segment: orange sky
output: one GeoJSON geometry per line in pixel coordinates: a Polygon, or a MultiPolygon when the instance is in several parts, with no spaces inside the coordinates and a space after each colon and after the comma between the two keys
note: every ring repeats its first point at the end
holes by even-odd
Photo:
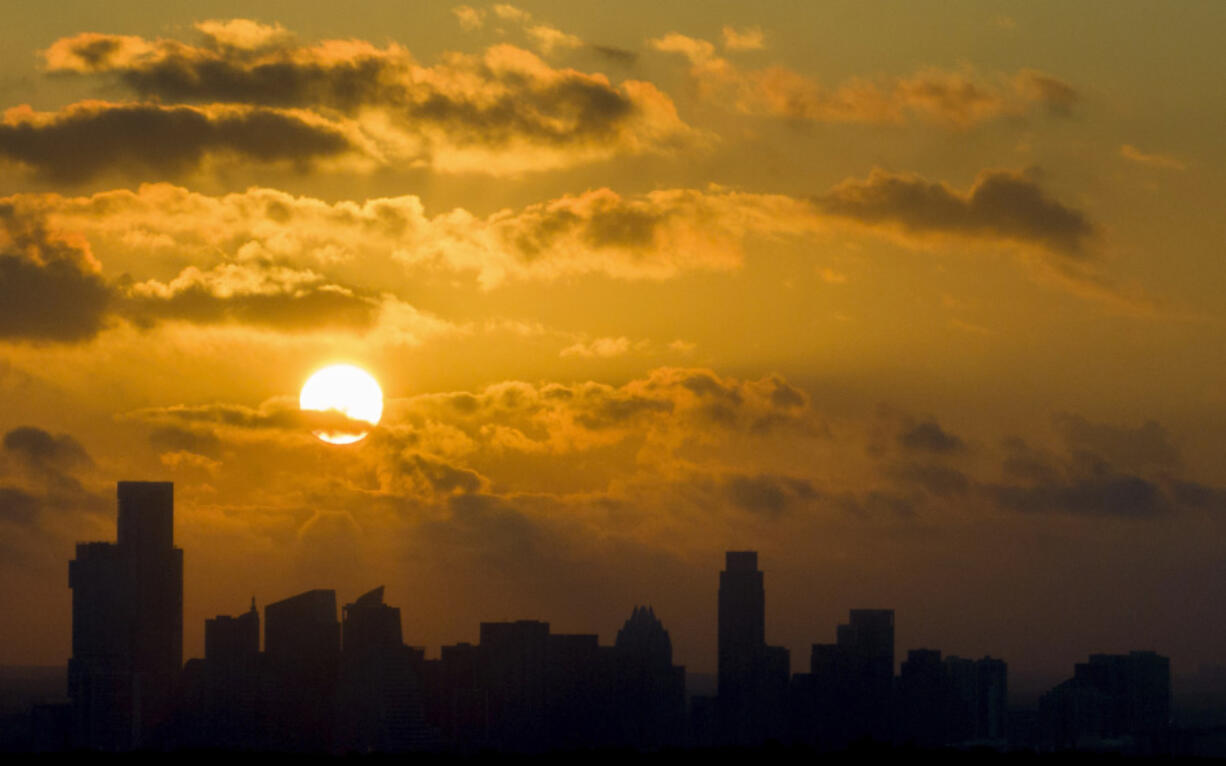
{"type": "Polygon", "coordinates": [[[671,3],[471,5],[366,2],[345,10],[297,3],[199,3],[191,13],[136,3],[16,3],[0,33],[0,604],[0,664],[60,664],[70,653],[66,566],[75,540],[113,539],[115,480],[174,480],[178,543],[185,548],[186,653],[201,653],[203,618],[325,586],[346,600],[380,583],[403,612],[407,642],[430,647],[475,638],[479,620],[533,618],[609,640],[635,604],[650,603],[672,633],[678,663],[713,670],[716,580],[725,548],[756,548],[767,576],[768,640],[790,647],[797,671],[852,607],[895,607],[899,647],[1005,657],[1016,673],[1055,679],[1090,652],[1154,649],[1171,656],[1177,675],[1222,658],[1226,492],[1223,316],[1226,81],[1217,38],[1226,16],[1221,4],[1059,3],[671,3]],[[387,396],[383,422],[367,439],[346,448],[318,443],[296,401],[310,372],[331,362],[357,363],[375,375],[387,396]]]}

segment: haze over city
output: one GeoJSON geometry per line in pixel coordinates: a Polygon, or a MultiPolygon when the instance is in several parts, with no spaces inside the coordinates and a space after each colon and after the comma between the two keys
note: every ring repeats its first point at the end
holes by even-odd
{"type": "Polygon", "coordinates": [[[1175,675],[1225,663],[1226,357],[1223,329],[1226,76],[1219,49],[1226,8],[1217,3],[764,3],[472,4],[205,2],[184,6],[18,2],[7,5],[0,33],[0,619],[0,666],[63,666],[71,652],[71,596],[65,572],[77,541],[115,540],[117,480],[174,482],[174,543],[183,549],[183,658],[204,656],[203,620],[322,588],[349,602],[379,585],[402,614],[404,643],[428,648],[477,639],[481,621],[534,619],[609,643],[636,606],[649,605],[671,634],[673,661],[696,673],[716,673],[717,576],[727,551],[757,551],[766,580],[766,641],[789,650],[797,673],[853,608],[894,609],[897,646],[1008,660],[1011,689],[1037,695],[1093,652],[1159,651],[1175,675]],[[307,379],[333,364],[364,370],[364,398],[307,403],[307,379]]]}

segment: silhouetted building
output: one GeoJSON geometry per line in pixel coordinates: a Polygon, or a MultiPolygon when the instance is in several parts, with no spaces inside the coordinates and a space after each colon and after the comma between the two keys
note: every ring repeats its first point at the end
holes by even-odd
{"type": "Polygon", "coordinates": [[[73,712],[73,741],[76,746],[109,750],[123,750],[156,745],[156,732],[169,715],[171,696],[182,662],[182,592],[183,550],[173,547],[173,484],[168,482],[118,482],[117,543],[78,543],[75,559],[69,562],[69,585],[73,592],[73,655],[69,662],[69,691],[73,712]]]}
{"type": "Polygon", "coordinates": [[[425,662],[423,668],[423,682],[427,720],[447,743],[465,749],[487,741],[489,728],[489,694],[482,681],[480,649],[475,645],[466,642],[442,647],[440,659],[425,662]]]}
{"type": "Polygon", "coordinates": [[[399,609],[383,603],[383,589],[381,585],[343,607],[342,656],[337,714],[337,747],[342,750],[362,752],[398,752],[426,746],[434,739],[427,734],[417,673],[421,662],[420,653],[403,644],[399,609]]]}
{"type": "Polygon", "coordinates": [[[269,676],[264,692],[268,739],[265,746],[275,749],[299,751],[330,751],[333,743],[336,686],[340,656],[340,625],[337,619],[335,591],[316,589],[267,605],[265,609],[265,651],[269,676]]]}
{"type": "Polygon", "coordinates": [[[1058,749],[1078,747],[1108,747],[1144,754],[1163,753],[1168,746],[1170,719],[1170,666],[1168,658],[1149,651],[1134,651],[1127,655],[1091,654],[1088,663],[1076,663],[1074,676],[1043,695],[1040,700],[1040,714],[1047,744],[1058,749]]]}
{"type": "Polygon", "coordinates": [[[205,621],[205,660],[209,662],[226,663],[250,659],[259,653],[259,635],[260,619],[253,596],[249,611],[239,616],[220,615],[205,621]]]}
{"type": "Polygon", "coordinates": [[[685,667],[672,665],[672,640],[651,607],[636,607],[618,632],[615,642],[616,672],[615,713],[618,724],[617,743],[642,749],[685,744],[685,667]]]}
{"type": "Polygon", "coordinates": [[[725,744],[752,745],[786,736],[787,725],[786,708],[789,675],[787,649],[767,646],[765,642],[765,597],[763,573],[757,569],[757,553],[752,551],[728,551],[726,555],[726,569],[720,573],[718,623],[718,681],[719,733],[725,744]]]}
{"type": "Polygon", "coordinates": [[[949,741],[947,714],[950,696],[950,685],[939,650],[919,649],[909,651],[906,660],[902,663],[898,680],[899,737],[903,743],[929,748],[944,745],[949,741]]]}
{"type": "Polygon", "coordinates": [[[488,746],[506,750],[535,751],[542,749],[547,744],[546,717],[546,661],[549,631],[549,623],[527,620],[511,622],[485,622],[480,624],[480,650],[479,683],[488,693],[488,746]]]}
{"type": "Polygon", "coordinates": [[[262,686],[265,676],[265,665],[259,650],[260,619],[253,597],[249,611],[237,616],[222,615],[205,620],[205,660],[189,660],[182,675],[180,686],[180,717],[177,734],[179,746],[239,749],[255,747],[265,744],[261,728],[262,686]]]}

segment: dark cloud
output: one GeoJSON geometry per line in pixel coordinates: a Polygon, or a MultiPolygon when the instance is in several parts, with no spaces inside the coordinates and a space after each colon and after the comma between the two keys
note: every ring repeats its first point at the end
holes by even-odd
{"type": "Polygon", "coordinates": [[[1226,491],[1171,475],[1178,462],[1178,452],[1163,427],[1152,421],[1133,429],[1094,423],[1074,414],[1057,415],[1056,423],[1064,438],[1066,449],[1062,454],[1036,448],[1017,438],[1005,439],[1001,483],[984,485],[986,495],[1004,509],[1032,513],[1050,512],[1139,519],[1160,517],[1185,508],[1223,508],[1226,491]]]}
{"type": "Polygon", "coordinates": [[[1028,486],[996,486],[989,488],[991,496],[1004,508],[1024,512],[1061,512],[1073,514],[1130,518],[1148,518],[1166,514],[1175,508],[1164,488],[1154,482],[1138,476],[1113,474],[1071,477],[1061,482],[1032,484],[1028,486]]]}
{"type": "Polygon", "coordinates": [[[190,429],[170,425],[153,428],[148,439],[152,447],[159,452],[187,452],[212,458],[217,457],[221,452],[221,441],[217,435],[210,430],[202,429],[190,429]]]}
{"type": "Polygon", "coordinates": [[[953,235],[976,238],[1007,240],[1037,246],[1065,256],[1081,258],[1087,256],[1087,247],[1096,230],[1085,214],[1050,198],[1035,182],[1022,174],[1004,170],[982,172],[965,194],[939,182],[931,182],[914,175],[901,175],[875,169],[866,180],[846,180],[816,200],[815,205],[826,214],[851,219],[863,224],[894,226],[913,235],[953,235]]]}
{"type": "Polygon", "coordinates": [[[1033,70],[1023,70],[1019,79],[1019,87],[1030,92],[1036,100],[1046,105],[1051,113],[1066,116],[1072,113],[1074,107],[1082,100],[1080,95],[1076,89],[1068,83],[1045,73],[1033,70]]]}
{"type": "Polygon", "coordinates": [[[613,46],[597,45],[593,44],[588,46],[598,55],[607,60],[620,66],[629,67],[637,63],[639,56],[637,52],[613,46]]]}
{"type": "Polygon", "coordinates": [[[109,171],[154,176],[157,180],[181,175],[198,168],[206,157],[232,155],[244,161],[286,162],[303,167],[316,160],[342,155],[355,149],[346,136],[333,126],[292,113],[253,107],[199,107],[83,102],[49,115],[11,109],[0,124],[0,155],[29,166],[53,181],[80,182],[109,171]]]}
{"type": "Polygon", "coordinates": [[[104,328],[111,294],[87,248],[51,235],[40,220],[18,214],[12,205],[0,203],[0,338],[37,341],[71,342],[91,339],[104,328]]]}
{"type": "Polygon", "coordinates": [[[407,51],[393,44],[383,49],[358,40],[331,40],[312,45],[297,44],[292,37],[242,19],[228,24],[247,24],[250,40],[241,44],[221,44],[214,34],[201,46],[170,40],[86,33],[56,41],[45,53],[49,71],[82,75],[111,75],[140,96],[164,101],[209,104],[217,102],[336,111],[347,114],[379,109],[398,125],[432,144],[493,148],[522,144],[558,148],[601,146],[637,152],[658,141],[667,142],[691,131],[678,119],[669,99],[647,83],[615,85],[602,75],[552,67],[528,51],[508,45],[496,45],[481,56],[450,54],[433,66],[418,65],[407,51]]]}
{"type": "Polygon", "coordinates": [[[949,466],[930,463],[906,462],[891,466],[887,471],[891,476],[906,483],[918,486],[939,497],[946,498],[966,493],[972,485],[971,479],[963,472],[949,466]]]}
{"type": "Polygon", "coordinates": [[[479,473],[469,469],[455,466],[432,456],[420,454],[412,454],[401,460],[400,467],[402,472],[415,473],[423,479],[436,494],[471,493],[483,490],[487,483],[479,473]]]}
{"type": "Polygon", "coordinates": [[[847,493],[833,498],[834,506],[844,512],[861,518],[894,517],[910,518],[916,514],[917,504],[914,498],[893,492],[878,490],[871,490],[860,494],[847,493]]]}
{"type": "Polygon", "coordinates": [[[1155,468],[1172,469],[1180,464],[1179,451],[1171,441],[1169,433],[1159,424],[1150,420],[1135,428],[1122,427],[1092,422],[1080,416],[1067,414],[1056,415],[1055,422],[1068,447],[1073,450],[1092,452],[1102,456],[1113,464],[1129,470],[1141,470],[1155,468]]]}
{"type": "Polygon", "coordinates": [[[819,493],[810,481],[801,478],[765,474],[763,475],[735,475],[727,477],[724,481],[724,489],[727,497],[734,506],[750,512],[776,515],[786,510],[795,502],[805,500],[812,500],[818,497],[819,493]]]}
{"type": "Polygon", "coordinates": [[[23,426],[8,431],[3,438],[4,449],[30,465],[42,468],[70,469],[82,466],[92,465],[92,461],[85,449],[75,438],[67,434],[54,435],[37,427],[23,426]]]}
{"type": "Polygon", "coordinates": [[[16,487],[6,487],[0,486],[0,520],[24,526],[31,524],[35,521],[40,507],[40,502],[38,498],[16,487]]]}
{"type": "MultiPolygon", "coordinates": [[[[350,433],[372,430],[372,426],[364,421],[354,420],[339,412],[331,411],[324,412],[306,411],[299,409],[297,398],[279,397],[267,401],[257,407],[226,403],[195,405],[179,405],[142,409],[130,413],[126,416],[165,427],[183,428],[187,424],[207,424],[256,431],[286,431],[307,435],[315,431],[350,433]]],[[[179,440],[181,436],[170,437],[179,440]]]]}
{"type": "Polygon", "coordinates": [[[941,454],[947,454],[961,452],[967,447],[961,438],[944,430],[936,421],[926,421],[908,427],[897,436],[899,444],[909,450],[923,451],[941,454]]]}

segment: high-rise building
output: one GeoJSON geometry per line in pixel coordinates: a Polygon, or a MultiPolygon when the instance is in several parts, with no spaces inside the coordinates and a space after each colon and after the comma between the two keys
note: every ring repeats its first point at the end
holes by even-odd
{"type": "Polygon", "coordinates": [[[265,654],[272,687],[266,697],[269,741],[265,745],[274,749],[317,752],[332,750],[334,730],[336,693],[340,658],[340,625],[337,619],[335,590],[316,589],[267,605],[265,609],[265,654]]]}
{"type": "Polygon", "coordinates": [[[1170,662],[1168,658],[1151,651],[1135,651],[1125,655],[1094,654],[1088,662],[1075,664],[1074,676],[1040,697],[1040,714],[1047,743],[1056,747],[1066,747],[1091,740],[1129,741],[1129,750],[1142,754],[1155,754],[1167,751],[1171,709],[1170,662]]]}
{"type": "Polygon", "coordinates": [[[69,585],[73,592],[73,655],[69,662],[69,691],[73,709],[73,741],[77,746],[113,750],[153,746],[158,728],[168,715],[171,692],[182,663],[182,597],[183,551],[173,546],[173,484],[168,482],[121,482],[117,486],[118,515],[116,543],[78,543],[75,559],[69,562],[69,585]]]}
{"type": "Polygon", "coordinates": [[[383,602],[384,587],[379,586],[343,607],[342,648],[337,713],[337,746],[342,750],[362,752],[398,752],[425,746],[431,740],[427,734],[418,673],[421,655],[403,644],[399,609],[383,602]]]}
{"type": "Polygon", "coordinates": [[[548,653],[549,623],[531,620],[521,620],[512,622],[484,622],[480,624],[479,682],[488,694],[489,745],[499,748],[523,751],[539,750],[546,742],[546,665],[548,653]]]}
{"type": "Polygon", "coordinates": [[[615,695],[618,730],[616,744],[643,748],[683,744],[685,692],[685,667],[673,665],[671,640],[668,632],[650,607],[635,607],[630,617],[618,632],[615,643],[616,679],[615,695]]]}
{"type": "Polygon", "coordinates": [[[757,566],[757,553],[753,551],[727,551],[725,571],[720,572],[718,614],[718,707],[719,729],[725,744],[752,745],[783,736],[786,730],[786,715],[784,709],[788,687],[788,657],[786,649],[767,646],[765,640],[765,601],[764,576],[757,566]]]}

